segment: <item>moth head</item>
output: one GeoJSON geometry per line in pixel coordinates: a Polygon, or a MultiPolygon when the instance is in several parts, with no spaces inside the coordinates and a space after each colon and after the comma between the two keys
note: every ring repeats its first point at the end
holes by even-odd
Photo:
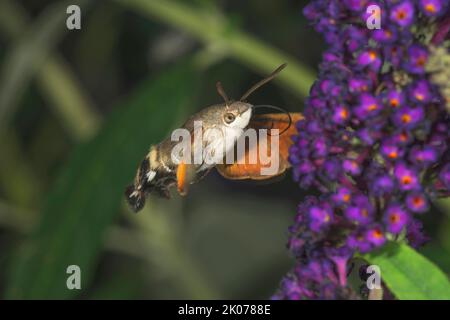
{"type": "Polygon", "coordinates": [[[244,129],[249,123],[251,117],[252,111],[252,106],[251,104],[239,101],[234,101],[236,102],[227,103],[224,108],[222,113],[221,120],[223,124],[227,127],[240,129],[244,129]]]}
{"type": "Polygon", "coordinates": [[[222,121],[225,126],[233,128],[244,129],[249,123],[252,112],[252,108],[253,106],[245,101],[252,93],[262,86],[270,81],[282,70],[286,67],[286,64],[282,64],[268,76],[255,84],[244,93],[241,98],[237,101],[231,101],[228,97],[220,81],[216,83],[216,89],[219,95],[223,98],[224,102],[224,111],[222,115],[222,121]]]}

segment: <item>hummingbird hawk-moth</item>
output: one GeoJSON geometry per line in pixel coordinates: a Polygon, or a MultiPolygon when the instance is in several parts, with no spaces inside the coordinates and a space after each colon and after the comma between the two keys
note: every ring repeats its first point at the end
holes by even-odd
{"type": "MultiPolygon", "coordinates": [[[[125,194],[128,202],[132,209],[136,212],[142,209],[148,194],[155,193],[163,197],[170,198],[169,188],[176,186],[181,195],[186,195],[188,185],[196,182],[205,176],[212,168],[216,168],[221,175],[228,179],[238,180],[242,179],[265,180],[281,174],[290,166],[288,160],[288,149],[292,143],[291,138],[296,129],[291,124],[303,118],[300,113],[273,113],[257,115],[251,113],[256,107],[246,102],[246,98],[257,89],[274,78],[287,64],[283,64],[265,78],[254,85],[237,101],[229,100],[220,82],[216,83],[216,89],[225,102],[207,107],[193,115],[180,127],[190,133],[196,134],[196,123],[201,122],[203,128],[210,129],[200,134],[201,138],[199,145],[202,151],[196,152],[197,148],[189,149],[188,153],[201,160],[192,164],[187,161],[175,161],[172,151],[178,143],[169,137],[158,144],[151,146],[148,153],[138,168],[133,184],[127,187],[125,194]],[[244,151],[233,157],[231,162],[224,162],[224,156],[235,150],[237,142],[245,138],[245,131],[251,129],[260,130],[277,130],[281,132],[276,136],[278,143],[278,150],[272,150],[270,140],[274,137],[265,135],[257,137],[256,143],[246,145],[244,151]],[[275,172],[268,174],[261,173],[265,164],[260,157],[264,153],[278,156],[279,162],[275,172]],[[224,134],[219,138],[206,137],[213,129],[221,130],[224,134]],[[209,161],[206,161],[206,154],[204,150],[209,150],[209,161]],[[256,161],[248,161],[256,153],[256,161]],[[223,153],[215,152],[220,149],[223,153]],[[260,152],[264,146],[264,152],[260,152]]],[[[195,145],[194,138],[187,143],[195,145]]]]}

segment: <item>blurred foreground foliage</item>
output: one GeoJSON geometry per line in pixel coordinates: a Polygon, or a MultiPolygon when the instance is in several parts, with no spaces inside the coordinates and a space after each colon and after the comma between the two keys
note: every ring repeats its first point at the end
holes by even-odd
{"type": "Polygon", "coordinates": [[[14,267],[8,296],[14,298],[63,298],[72,296],[76,291],[67,290],[65,279],[67,278],[66,269],[68,265],[78,265],[83,271],[84,281],[89,281],[93,270],[92,266],[96,262],[103,234],[119,211],[124,188],[132,179],[136,168],[146,150],[149,143],[157,143],[169,129],[173,120],[171,115],[184,106],[188,106],[195,91],[192,68],[189,64],[174,67],[173,71],[168,71],[160,78],[148,80],[141,84],[139,89],[113,112],[98,135],[91,141],[78,147],[73,153],[62,174],[52,189],[42,211],[42,217],[37,230],[31,236],[19,262],[14,267]],[[173,86],[180,88],[173,93],[173,86]],[[154,124],[150,119],[159,119],[154,124]]]}

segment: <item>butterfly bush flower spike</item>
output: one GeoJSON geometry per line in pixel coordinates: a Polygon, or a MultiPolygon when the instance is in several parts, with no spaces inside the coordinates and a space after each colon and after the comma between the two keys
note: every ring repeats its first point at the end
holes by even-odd
{"type": "Polygon", "coordinates": [[[426,214],[432,200],[450,195],[450,115],[447,109],[448,99],[448,82],[443,81],[442,74],[449,74],[441,61],[449,61],[449,51],[445,41],[450,37],[449,0],[387,0],[383,1],[355,0],[315,0],[305,7],[303,13],[317,32],[323,36],[327,45],[320,65],[318,77],[305,101],[304,118],[296,124],[298,133],[290,150],[290,158],[294,178],[302,189],[318,190],[318,196],[310,196],[300,203],[294,224],[289,228],[288,247],[296,259],[296,265],[281,282],[274,299],[352,299],[360,296],[348,286],[347,275],[350,270],[350,259],[357,253],[366,253],[383,246],[389,241],[406,241],[415,248],[427,241],[419,216],[426,214]],[[374,4],[380,7],[381,29],[369,30],[366,25],[367,7],[374,4]]]}

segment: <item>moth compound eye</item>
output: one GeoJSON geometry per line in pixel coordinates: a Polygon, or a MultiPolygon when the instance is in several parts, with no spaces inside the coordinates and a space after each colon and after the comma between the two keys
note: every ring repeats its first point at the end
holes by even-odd
{"type": "Polygon", "coordinates": [[[231,113],[226,113],[224,116],[224,121],[228,124],[232,123],[235,119],[235,115],[231,113]]]}

